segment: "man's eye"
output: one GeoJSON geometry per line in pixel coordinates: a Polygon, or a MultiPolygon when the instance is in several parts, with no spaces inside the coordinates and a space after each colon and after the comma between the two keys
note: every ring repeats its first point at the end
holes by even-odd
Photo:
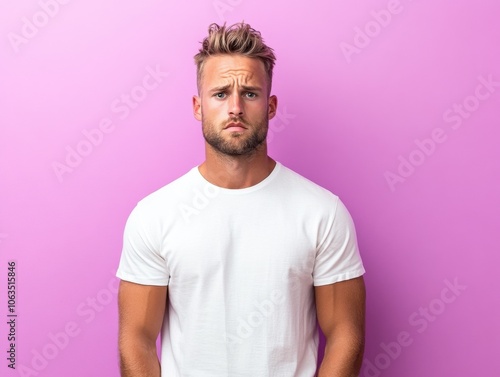
{"type": "Polygon", "coordinates": [[[220,99],[225,98],[225,93],[216,93],[215,96],[220,99]]]}
{"type": "Polygon", "coordinates": [[[248,98],[255,98],[256,96],[256,94],[251,92],[247,92],[246,95],[248,98]]]}

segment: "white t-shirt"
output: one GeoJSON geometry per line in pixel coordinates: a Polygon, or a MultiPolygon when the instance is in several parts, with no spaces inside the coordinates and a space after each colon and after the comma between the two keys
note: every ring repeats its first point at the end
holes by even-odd
{"type": "Polygon", "coordinates": [[[131,213],[125,228],[123,249],[117,275],[120,279],[146,285],[168,285],[168,306],[162,329],[162,377],[313,377],[316,371],[318,339],[313,286],[325,285],[361,276],[365,271],[359,254],[354,226],[350,214],[337,196],[277,162],[269,176],[256,185],[241,189],[224,189],[209,183],[195,167],[186,174],[141,200],[131,213]]]}

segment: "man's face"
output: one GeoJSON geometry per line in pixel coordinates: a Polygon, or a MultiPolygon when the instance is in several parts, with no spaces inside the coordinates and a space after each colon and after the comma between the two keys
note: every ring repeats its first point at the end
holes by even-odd
{"type": "Polygon", "coordinates": [[[268,88],[268,80],[263,63],[259,60],[238,55],[216,55],[208,58],[205,62],[198,96],[193,97],[193,106],[195,118],[202,121],[203,136],[208,144],[219,153],[234,156],[250,155],[260,146],[265,144],[268,128],[268,121],[274,117],[276,113],[277,100],[275,96],[269,97],[268,88]]]}

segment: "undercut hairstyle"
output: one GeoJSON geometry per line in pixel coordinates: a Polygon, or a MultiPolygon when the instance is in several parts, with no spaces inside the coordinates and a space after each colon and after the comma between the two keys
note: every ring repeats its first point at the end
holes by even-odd
{"type": "Polygon", "coordinates": [[[273,70],[276,58],[273,49],[265,44],[260,32],[254,29],[248,24],[241,22],[227,27],[225,23],[221,26],[215,23],[211,24],[208,29],[208,35],[202,42],[202,46],[194,57],[195,63],[197,66],[197,81],[198,91],[200,91],[204,65],[206,59],[212,56],[228,54],[237,54],[251,58],[259,59],[263,62],[268,79],[268,91],[270,94],[272,85],[273,70]]]}

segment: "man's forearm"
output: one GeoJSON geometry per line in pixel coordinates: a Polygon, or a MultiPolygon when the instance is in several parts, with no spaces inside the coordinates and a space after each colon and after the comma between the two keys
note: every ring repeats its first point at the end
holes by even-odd
{"type": "Polygon", "coordinates": [[[359,376],[363,357],[364,345],[363,341],[356,340],[350,339],[337,339],[334,341],[327,342],[325,349],[325,354],[318,373],[318,377],[355,377],[359,376]]]}
{"type": "Polygon", "coordinates": [[[161,373],[161,369],[156,350],[156,347],[146,347],[140,344],[128,344],[125,346],[120,346],[120,363],[121,377],[160,377],[161,373]]]}

